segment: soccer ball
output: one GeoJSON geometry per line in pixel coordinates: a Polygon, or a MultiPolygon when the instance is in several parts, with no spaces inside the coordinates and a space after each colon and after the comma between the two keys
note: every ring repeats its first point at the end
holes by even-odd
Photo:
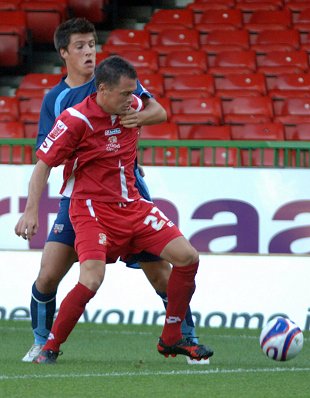
{"type": "Polygon", "coordinates": [[[277,317],[268,322],[263,328],[260,335],[260,344],[261,348],[268,358],[278,361],[285,361],[293,358],[302,350],[303,344],[303,335],[301,329],[293,322],[290,319],[282,317],[277,317]]]}

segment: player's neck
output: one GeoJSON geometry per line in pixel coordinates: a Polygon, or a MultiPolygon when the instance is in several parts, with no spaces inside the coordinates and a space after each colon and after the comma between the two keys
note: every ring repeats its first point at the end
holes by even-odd
{"type": "Polygon", "coordinates": [[[70,88],[80,86],[86,83],[87,83],[93,78],[94,74],[85,75],[70,73],[69,72],[65,80],[66,83],[70,88]]]}

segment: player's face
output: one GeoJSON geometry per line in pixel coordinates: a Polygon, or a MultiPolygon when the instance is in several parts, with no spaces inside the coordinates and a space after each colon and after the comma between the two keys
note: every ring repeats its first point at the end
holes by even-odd
{"type": "Polygon", "coordinates": [[[96,63],[96,45],[94,37],[92,33],[86,33],[84,34],[78,33],[71,35],[69,44],[67,49],[62,49],[61,55],[65,60],[68,72],[74,72],[85,76],[89,75],[93,75],[96,63]]]}
{"type": "Polygon", "coordinates": [[[106,112],[111,114],[122,115],[126,114],[129,110],[131,106],[132,102],[132,94],[135,90],[137,85],[136,80],[126,77],[122,76],[118,85],[112,88],[107,88],[102,85],[99,86],[98,95],[98,102],[106,112]]]}

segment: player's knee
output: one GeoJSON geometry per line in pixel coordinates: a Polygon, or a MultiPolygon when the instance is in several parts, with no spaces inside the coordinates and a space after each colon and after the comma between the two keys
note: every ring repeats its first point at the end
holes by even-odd
{"type": "Polygon", "coordinates": [[[84,285],[91,290],[95,292],[98,290],[102,283],[104,278],[105,270],[105,265],[103,261],[89,260],[87,260],[81,264],[79,281],[84,285]]]}
{"type": "Polygon", "coordinates": [[[36,281],[36,286],[39,292],[46,294],[56,291],[60,282],[59,277],[58,279],[56,275],[51,275],[47,273],[40,273],[36,281]]]}
{"type": "Polygon", "coordinates": [[[174,264],[174,265],[181,266],[186,266],[194,264],[198,262],[199,260],[199,255],[197,251],[192,247],[190,248],[184,252],[182,254],[174,264]]]}

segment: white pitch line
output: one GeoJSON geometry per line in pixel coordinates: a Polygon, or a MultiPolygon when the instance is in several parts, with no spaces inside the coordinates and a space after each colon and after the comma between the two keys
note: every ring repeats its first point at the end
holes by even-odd
{"type": "Polygon", "coordinates": [[[153,372],[149,371],[143,372],[120,372],[102,373],[98,373],[90,374],[92,373],[70,374],[65,375],[63,374],[56,374],[34,375],[18,375],[12,376],[4,375],[0,375],[0,381],[24,379],[47,379],[58,378],[65,379],[87,377],[97,377],[101,378],[114,377],[131,377],[168,376],[191,375],[203,375],[224,374],[269,373],[302,372],[309,372],[310,368],[280,368],[275,368],[246,369],[238,368],[240,369],[225,369],[197,370],[163,371],[153,372]]]}

